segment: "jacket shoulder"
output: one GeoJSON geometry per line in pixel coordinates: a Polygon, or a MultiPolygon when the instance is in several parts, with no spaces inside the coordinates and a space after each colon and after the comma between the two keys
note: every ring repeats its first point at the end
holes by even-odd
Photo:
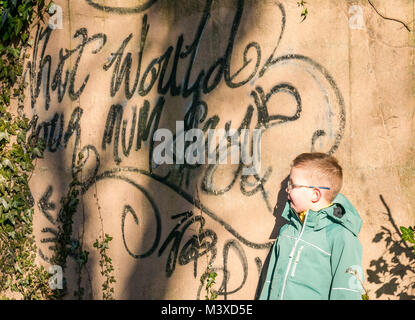
{"type": "Polygon", "coordinates": [[[334,245],[339,246],[352,245],[356,245],[361,246],[358,237],[351,231],[340,224],[338,223],[333,223],[328,226],[327,225],[326,232],[327,240],[331,243],[332,247],[334,245]]]}

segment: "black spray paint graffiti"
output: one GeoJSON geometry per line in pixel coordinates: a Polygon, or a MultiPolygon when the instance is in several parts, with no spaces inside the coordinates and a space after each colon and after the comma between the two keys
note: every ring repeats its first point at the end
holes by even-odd
{"type": "MultiPolygon", "coordinates": [[[[341,140],[345,123],[345,116],[343,99],[333,79],[323,67],[309,58],[301,55],[289,55],[273,58],[285,29],[285,12],[282,5],[278,5],[282,14],[282,24],[281,33],[276,47],[259,72],[258,74],[261,57],[261,47],[257,42],[251,42],[244,48],[244,62],[242,67],[231,76],[230,72],[231,60],[235,38],[237,33],[244,7],[244,1],[239,1],[225,53],[207,71],[201,70],[192,86],[189,89],[189,80],[199,47],[202,40],[203,31],[210,15],[211,1],[207,1],[203,15],[192,43],[182,52],[184,40],[183,35],[178,36],[175,49],[172,45],[160,56],[152,59],[140,79],[141,71],[141,64],[149,28],[146,15],[142,18],[141,39],[138,54],[138,60],[134,83],[130,88],[130,79],[132,60],[131,52],[125,53],[125,48],[132,38],[132,33],[127,37],[108,63],[104,65],[104,70],[108,70],[113,67],[113,71],[110,90],[111,96],[115,96],[124,81],[124,94],[128,101],[136,92],[141,96],[146,96],[157,83],[157,91],[161,97],[169,92],[171,97],[180,95],[184,98],[193,94],[192,104],[185,116],[185,130],[196,127],[201,125],[205,132],[209,129],[215,129],[220,120],[218,114],[206,119],[208,107],[207,103],[201,99],[203,94],[207,94],[213,91],[219,84],[223,76],[228,87],[233,88],[242,86],[252,79],[257,73],[261,78],[271,66],[293,60],[301,61],[310,65],[321,73],[331,86],[336,96],[340,110],[339,127],[335,140],[328,153],[334,153],[341,140]],[[251,48],[255,48],[257,58],[254,69],[247,78],[238,82],[233,82],[236,76],[250,64],[246,54],[251,48]],[[178,86],[176,72],[180,62],[190,56],[185,78],[178,86]],[[171,63],[170,75],[168,81],[164,84],[165,75],[168,64],[171,63]],[[169,61],[173,51],[175,52],[173,60],[169,61]],[[214,80],[209,79],[216,72],[214,80]],[[143,87],[146,82],[148,87],[143,87]]],[[[289,83],[278,83],[267,93],[259,86],[251,92],[257,111],[257,123],[255,128],[262,128],[263,132],[272,127],[290,121],[295,121],[299,119],[302,111],[301,97],[297,89],[289,83]],[[267,103],[279,93],[287,93],[294,98],[296,105],[296,111],[292,116],[273,114],[269,114],[267,103]]],[[[123,109],[120,105],[113,105],[108,115],[106,128],[104,134],[102,147],[104,151],[107,144],[111,144],[114,124],[115,124],[113,151],[115,164],[120,164],[122,160],[118,153],[123,109]]],[[[146,119],[148,110],[148,101],[144,99],[144,106],[140,111],[138,123],[136,151],[141,148],[142,135],[147,140],[151,124],[154,132],[157,128],[163,110],[158,102],[152,112],[149,123],[146,119]]],[[[241,166],[234,171],[234,177],[229,185],[221,189],[217,189],[214,185],[213,178],[218,165],[209,165],[203,180],[202,189],[209,194],[218,195],[224,194],[232,188],[241,172],[241,166]]],[[[271,172],[271,168],[267,168],[264,176],[254,175],[254,189],[246,192],[247,177],[240,177],[241,189],[244,195],[253,195],[260,190],[269,211],[273,211],[264,186],[271,172]]],[[[128,156],[130,151],[136,125],[136,114],[134,110],[131,126],[128,148],[126,148],[125,130],[128,119],[123,121],[122,138],[121,138],[124,156],[128,156]]],[[[253,108],[250,104],[247,109],[245,117],[238,131],[244,128],[249,128],[251,121],[253,108]]],[[[314,150],[317,139],[326,135],[325,130],[317,129],[311,137],[311,150],[314,150]]],[[[186,165],[170,169],[180,171],[180,180],[177,184],[181,185],[185,169],[190,167],[186,165]]],[[[149,171],[153,170],[152,156],[153,144],[150,140],[149,164],[149,171]]],[[[228,121],[225,126],[229,131],[232,121],[228,121]]]]}
{"type": "Polygon", "coordinates": [[[171,276],[175,268],[178,259],[180,265],[185,265],[194,259],[194,276],[196,279],[197,271],[197,262],[198,258],[206,254],[210,251],[214,251],[210,260],[213,264],[216,254],[216,250],[215,246],[217,241],[217,235],[213,230],[207,229],[197,235],[193,235],[182,248],[179,256],[179,252],[180,244],[185,232],[193,223],[204,224],[204,219],[200,216],[194,216],[192,211],[189,211],[172,216],[171,218],[176,219],[181,218],[176,225],[171,231],[164,242],[160,247],[158,255],[161,256],[171,242],[172,245],[168,257],[166,268],[166,272],[167,276],[171,276]],[[205,251],[200,252],[201,248],[205,251]],[[182,226],[185,221],[187,223],[182,226]],[[181,226],[183,229],[179,230],[181,226]]]}
{"type": "Polygon", "coordinates": [[[151,137],[153,137],[155,131],[158,127],[165,101],[161,95],[156,103],[149,117],[150,104],[148,100],[144,100],[144,105],[140,108],[139,113],[138,121],[137,123],[136,107],[133,107],[133,116],[130,128],[130,133],[127,144],[126,139],[126,128],[129,120],[123,120],[123,106],[118,104],[111,106],[107,118],[102,143],[102,149],[106,151],[106,146],[111,144],[114,137],[113,150],[113,156],[116,164],[120,164],[122,160],[119,154],[119,147],[120,133],[121,135],[122,152],[125,157],[129,157],[134,140],[136,127],[137,129],[137,134],[136,138],[135,151],[140,150],[143,142],[146,142],[150,138],[149,163],[151,166],[151,157],[153,153],[153,145],[151,137]],[[122,132],[121,129],[121,120],[122,122],[122,132]],[[151,135],[149,134],[152,127],[151,135]]]}
{"type": "Polygon", "coordinates": [[[157,0],[138,1],[128,0],[121,1],[126,6],[108,6],[108,1],[96,0],[85,0],[87,4],[88,4],[96,9],[103,11],[108,12],[119,14],[129,14],[140,13],[150,8],[153,4],[157,2],[157,0]]]}
{"type": "Polygon", "coordinates": [[[88,32],[86,28],[81,28],[76,31],[73,37],[75,39],[80,38],[82,42],[73,49],[60,49],[59,54],[59,60],[51,82],[52,68],[52,57],[45,52],[53,30],[49,28],[43,28],[38,25],[33,48],[32,60],[27,63],[24,78],[29,74],[31,105],[33,109],[37,102],[38,97],[42,93],[45,100],[44,108],[48,111],[51,101],[51,95],[50,90],[57,92],[58,103],[61,103],[67,90],[69,97],[72,101],[76,101],[81,95],[85,88],[90,76],[89,74],[85,77],[79,89],[75,89],[75,82],[77,78],[77,74],[84,50],[90,43],[98,42],[98,47],[92,50],[92,54],[97,54],[104,46],[106,42],[106,35],[99,33],[88,38],[88,32]],[[64,73],[65,64],[67,60],[74,55],[76,55],[75,63],[71,69],[68,65],[64,73]]]}
{"type": "Polygon", "coordinates": [[[69,140],[74,134],[75,138],[72,158],[72,170],[75,166],[75,163],[79,148],[81,133],[81,128],[80,121],[83,113],[83,109],[77,106],[73,111],[64,134],[64,113],[55,113],[51,120],[41,122],[43,123],[38,124],[38,117],[36,114],[30,123],[30,127],[31,133],[28,139],[32,139],[35,137],[40,137],[46,142],[46,150],[53,153],[61,149],[67,148],[69,140]],[[43,130],[43,136],[41,133],[43,130]]]}
{"type": "MultiPolygon", "coordinates": [[[[197,267],[198,259],[209,252],[211,253],[209,263],[214,263],[217,255],[217,233],[210,229],[206,229],[201,233],[192,235],[182,247],[181,244],[182,240],[187,229],[194,223],[198,225],[204,222],[204,218],[189,211],[174,215],[173,214],[172,219],[179,219],[177,224],[170,232],[158,250],[159,257],[171,246],[168,254],[166,268],[166,276],[171,277],[176,267],[177,262],[183,266],[188,264],[194,261],[194,277],[197,278],[197,267]]],[[[251,248],[262,249],[269,248],[271,243],[257,244],[253,243],[244,238],[223,221],[223,226],[239,240],[234,239],[226,242],[223,251],[223,267],[214,267],[215,271],[223,274],[223,279],[217,294],[224,296],[225,300],[228,295],[238,292],[242,288],[246,281],[248,276],[248,263],[245,252],[240,241],[251,248]],[[235,289],[228,289],[228,284],[230,277],[230,271],[228,270],[229,252],[232,247],[239,258],[243,271],[243,279],[240,285],[235,289]]],[[[125,205],[124,209],[121,215],[121,229],[124,246],[129,255],[136,259],[142,259],[151,256],[155,250],[159,247],[161,231],[161,220],[160,213],[155,202],[144,188],[130,179],[122,175],[114,174],[117,170],[113,172],[106,172],[89,180],[89,182],[84,184],[82,189],[86,192],[96,182],[105,179],[117,179],[124,181],[133,186],[142,193],[151,204],[156,220],[156,227],[155,238],[150,249],[143,253],[133,253],[129,248],[125,236],[125,220],[128,214],[131,214],[136,224],[138,224],[139,220],[133,208],[129,205],[125,205]]],[[[49,202],[53,191],[53,187],[49,186],[44,194],[41,198],[38,205],[41,211],[54,226],[56,226],[56,221],[48,211],[55,209],[55,203],[49,202]]],[[[56,240],[57,232],[55,228],[43,228],[41,232],[52,234],[52,237],[40,239],[42,243],[54,243],[56,240]]],[[[198,201],[194,201],[194,206],[199,207],[205,213],[215,216],[211,211],[205,207],[198,201]]],[[[49,263],[50,258],[45,255],[39,247],[39,256],[49,263]]],[[[198,299],[203,286],[199,286],[197,297],[198,299]]],[[[255,258],[256,265],[261,264],[259,258],[255,258]]],[[[183,196],[187,198],[192,197],[184,192],[183,196]]],[[[140,172],[142,174],[146,174],[150,177],[150,173],[140,172]]],[[[54,251],[54,246],[50,246],[49,249],[54,251]]],[[[74,239],[71,241],[75,242],[78,240],[74,239]]],[[[90,154],[86,153],[88,158],[90,154]]]]}
{"type": "MultiPolygon", "coordinates": [[[[217,233],[209,228],[201,235],[184,236],[190,226],[201,222],[200,217],[190,212],[175,214],[171,218],[177,222],[165,239],[161,239],[162,219],[156,202],[145,188],[123,174],[133,173],[151,178],[155,182],[167,187],[221,226],[235,238],[225,243],[222,250],[224,266],[215,266],[215,270],[224,274],[219,293],[226,299],[228,295],[238,292],[244,285],[248,276],[248,263],[243,245],[253,249],[265,249],[270,247],[270,242],[260,243],[252,242],[234,229],[230,224],[187,192],[188,183],[183,184],[183,178],[189,179],[190,172],[197,168],[186,164],[170,168],[168,173],[161,176],[153,165],[152,156],[153,145],[152,136],[159,126],[165,107],[166,95],[186,98],[191,96],[191,103],[185,115],[185,130],[199,127],[206,133],[208,129],[216,129],[221,119],[217,114],[208,117],[208,104],[203,97],[210,94],[223,82],[230,89],[239,88],[264,76],[276,66],[292,62],[306,64],[327,83],[335,98],[339,111],[338,123],[333,142],[327,152],[331,154],[336,151],[341,141],[345,125],[345,113],[343,97],[334,80],[324,67],[310,58],[299,54],[275,56],[284,34],[286,22],[285,10],[281,4],[276,4],[281,13],[281,30],[272,53],[263,61],[261,44],[253,41],[246,45],[243,51],[243,61],[235,73],[231,74],[235,43],[244,10],[245,1],[239,0],[225,49],[212,65],[193,75],[193,68],[198,58],[198,50],[206,32],[206,26],[211,15],[212,0],[207,0],[198,26],[191,42],[187,45],[183,34],[178,37],[175,46],[169,46],[161,55],[154,57],[146,67],[141,69],[150,27],[147,15],[143,14],[135,75],[131,81],[131,67],[134,63],[132,52],[125,52],[134,34],[129,34],[107,62],[102,64],[104,71],[113,70],[109,87],[110,96],[115,98],[124,85],[124,96],[128,102],[135,95],[143,98],[142,107],[132,105],[132,119],[124,119],[125,106],[112,104],[107,115],[101,148],[104,152],[110,146],[116,168],[100,171],[100,154],[96,146],[88,145],[80,148],[81,120],[84,110],[79,106],[75,108],[65,129],[64,114],[56,112],[49,120],[38,123],[37,116],[32,119],[32,135],[44,137],[49,152],[55,152],[67,148],[69,139],[73,136],[72,169],[80,149],[86,156],[82,165],[95,161],[92,172],[83,182],[82,190],[85,194],[93,184],[108,179],[113,179],[125,182],[143,195],[151,205],[155,220],[152,246],[143,252],[137,253],[132,252],[125,238],[125,220],[130,214],[137,225],[139,218],[131,205],[125,204],[120,216],[123,241],[127,254],[136,259],[144,259],[156,253],[160,257],[167,252],[166,276],[172,276],[177,265],[184,265],[194,262],[194,277],[197,273],[197,260],[210,251],[212,263],[217,257],[217,233]],[[120,166],[123,159],[131,156],[132,152],[142,152],[142,143],[149,145],[148,169],[120,166]],[[236,253],[241,265],[244,272],[240,285],[234,288],[228,288],[230,276],[229,265],[229,255],[231,251],[236,253]],[[187,66],[183,80],[178,82],[177,73],[180,65],[185,63],[187,66]],[[158,97],[153,107],[146,97],[153,90],[157,90],[158,97]],[[244,79],[240,79],[240,74],[248,74],[244,79]],[[191,85],[190,79],[196,79],[191,85]],[[201,248],[200,243],[207,244],[201,248]],[[247,58],[253,54],[255,58],[247,58]]],[[[86,75],[81,85],[76,89],[77,75],[85,48],[90,47],[92,54],[98,54],[107,43],[107,36],[101,32],[89,37],[85,27],[76,31],[73,38],[82,40],[74,50],[60,49],[56,70],[52,73],[52,56],[45,53],[53,30],[38,27],[34,44],[32,60],[27,64],[26,75],[29,74],[31,102],[32,109],[40,103],[38,97],[44,96],[44,107],[47,111],[51,104],[51,90],[56,91],[58,104],[62,102],[66,92],[72,101],[78,100],[88,83],[91,74],[86,75]],[[65,62],[71,57],[76,57],[74,66],[70,68],[65,62]]],[[[236,134],[240,135],[242,129],[259,128],[264,132],[282,124],[297,121],[301,118],[303,109],[301,93],[291,82],[275,83],[268,91],[258,85],[250,93],[253,102],[248,105],[236,134]],[[281,93],[288,94],[293,100],[295,108],[291,115],[272,114],[269,107],[281,93]],[[258,120],[253,123],[254,114],[258,120]]],[[[260,192],[269,211],[273,211],[265,185],[272,172],[272,167],[265,168],[263,175],[241,176],[242,164],[234,169],[231,181],[227,186],[219,187],[214,183],[218,165],[208,165],[202,174],[201,189],[207,194],[219,196],[229,192],[239,181],[241,193],[248,197],[260,192]]],[[[142,1],[138,6],[118,8],[106,6],[97,1],[85,0],[88,4],[97,9],[118,14],[138,13],[149,9],[156,1],[142,1]]],[[[49,222],[57,224],[51,213],[55,208],[55,204],[49,201],[54,189],[50,186],[38,202],[39,208],[49,222]]],[[[311,150],[316,149],[316,141],[327,135],[324,129],[316,129],[311,138],[311,150]]],[[[43,228],[43,232],[56,236],[55,228],[43,228]]],[[[254,262],[260,272],[263,262],[257,257],[254,262]]],[[[230,131],[232,121],[225,122],[225,130],[230,131]]],[[[54,237],[40,240],[45,243],[54,242],[54,237]]],[[[40,250],[40,255],[47,261],[46,257],[40,250]]],[[[200,296],[201,287],[196,295],[200,296]]]]}
{"type": "Polygon", "coordinates": [[[152,59],[141,76],[141,63],[150,26],[147,21],[147,15],[143,16],[141,29],[140,44],[138,55],[138,61],[134,83],[130,90],[130,79],[132,60],[132,55],[129,51],[123,59],[125,48],[132,38],[133,34],[129,35],[122,43],[118,50],[112,54],[112,59],[104,66],[104,70],[108,70],[114,65],[111,83],[111,96],[117,94],[123,80],[126,99],[131,99],[135,91],[141,96],[146,96],[157,82],[157,92],[163,95],[169,92],[172,97],[180,95],[184,98],[193,95],[192,107],[196,108],[205,103],[201,98],[202,93],[207,94],[217,88],[223,77],[227,86],[231,88],[236,88],[244,85],[254,78],[258,70],[261,58],[261,49],[259,43],[251,42],[244,48],[244,63],[235,73],[231,74],[232,55],[234,50],[235,39],[237,34],[244,8],[244,0],[239,0],[236,14],[233,23],[226,50],[207,70],[202,69],[198,74],[194,83],[190,85],[190,80],[195,62],[198,56],[198,49],[201,44],[204,32],[211,13],[212,0],[207,0],[202,17],[192,42],[183,49],[184,41],[183,33],[177,38],[176,47],[169,46],[163,54],[152,59]],[[256,51],[256,60],[254,68],[248,77],[238,82],[234,82],[235,78],[251,64],[251,59],[248,59],[248,53],[253,47],[256,51]],[[176,83],[176,74],[180,64],[188,62],[183,81],[180,85],[176,83]],[[166,83],[164,82],[169,64],[171,64],[170,75],[166,83]],[[175,55],[171,61],[173,50],[175,55]]]}

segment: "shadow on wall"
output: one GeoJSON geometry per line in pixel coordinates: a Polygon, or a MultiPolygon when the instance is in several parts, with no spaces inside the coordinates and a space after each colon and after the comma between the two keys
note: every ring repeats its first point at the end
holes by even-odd
{"type": "MultiPolygon", "coordinates": [[[[130,257],[131,273],[127,275],[129,285],[122,295],[127,299],[144,299],[161,298],[165,296],[168,280],[177,266],[194,262],[194,277],[196,278],[197,260],[204,252],[194,236],[184,239],[183,234],[191,224],[198,221],[191,209],[203,207],[194,197],[202,168],[184,165],[168,167],[166,174],[162,167],[153,167],[150,156],[147,169],[125,166],[122,159],[135,156],[133,151],[141,152],[141,144],[148,146],[152,155],[152,137],[157,127],[166,128],[177,120],[185,120],[185,130],[200,127],[208,112],[208,94],[220,85],[225,62],[221,54],[231,55],[233,47],[245,34],[255,3],[244,10],[244,0],[234,1],[234,8],[219,18],[227,23],[227,29],[216,21],[212,27],[209,21],[213,0],[194,2],[173,7],[169,1],[156,1],[147,2],[166,14],[173,14],[171,9],[175,8],[173,22],[187,31],[166,43],[166,52],[152,61],[144,74],[152,77],[152,83],[148,85],[143,74],[139,83],[140,67],[134,77],[133,63],[141,64],[141,57],[149,28],[157,24],[157,20],[151,18],[151,12],[143,13],[140,34],[132,33],[120,43],[114,41],[113,35],[101,33],[82,27],[70,35],[79,46],[63,55],[49,48],[47,44],[55,41],[56,32],[42,26],[36,34],[32,60],[27,64],[26,72],[30,82],[32,108],[36,106],[48,111],[46,119],[32,125],[33,134],[44,137],[47,144],[47,151],[55,154],[46,156],[43,162],[56,181],[43,190],[37,205],[42,214],[49,222],[42,232],[40,241],[43,245],[38,253],[45,262],[51,262],[50,257],[56,250],[59,205],[55,195],[65,196],[68,186],[65,182],[68,157],[72,157],[71,170],[73,171],[81,150],[84,159],[79,170],[84,168],[89,174],[80,178],[82,190],[77,213],[72,224],[70,244],[76,248],[93,250],[90,243],[83,243],[88,218],[98,213],[101,222],[114,213],[102,208],[102,218],[98,202],[97,189],[103,190],[102,182],[121,182],[138,194],[131,203],[125,204],[121,214],[121,235],[125,246],[124,227],[128,218],[133,227],[137,227],[142,220],[139,199],[144,199],[154,211],[154,223],[142,228],[141,233],[155,240],[149,251],[138,254],[127,248],[130,257]],[[101,68],[112,73],[110,96],[115,98],[108,101],[108,114],[102,118],[106,130],[96,132],[103,136],[101,145],[93,145],[88,141],[81,141],[81,129],[87,129],[82,117],[87,105],[82,95],[84,87],[93,85],[93,73],[101,68]],[[197,53],[203,34],[210,31],[210,27],[230,40],[216,42],[215,34],[211,56],[220,58],[211,65],[203,65],[196,80],[191,79],[190,74],[196,73],[198,65],[197,53]],[[183,209],[166,218],[165,213],[158,209],[160,198],[155,198],[150,194],[160,194],[160,186],[167,187],[178,195],[172,202],[188,202],[183,209]],[[89,60],[92,65],[83,65],[78,68],[82,55],[99,54],[104,48],[112,51],[112,58],[105,60],[93,59],[89,60]],[[179,24],[183,8],[198,15],[193,29],[179,24]],[[139,57],[135,61],[127,45],[133,37],[141,37],[139,57]],[[159,75],[158,100],[152,108],[147,95],[159,75]],[[81,87],[76,91],[75,79],[81,79],[82,70],[89,70],[81,87]],[[125,107],[134,102],[133,97],[145,104],[141,106],[125,107]],[[113,150],[113,159],[101,155],[108,149],[113,150]],[[98,48],[90,52],[86,46],[98,44],[98,48]],[[52,104],[56,99],[60,105],[60,113],[52,104]],[[186,112],[182,104],[192,98],[186,112]],[[78,55],[74,67],[67,64],[78,55]],[[87,196],[96,198],[89,202],[81,200],[87,196]],[[170,69],[170,78],[160,79],[170,69]],[[143,258],[151,258],[154,263],[144,263],[143,258]],[[218,76],[213,79],[214,71],[219,67],[218,76]],[[68,95],[71,101],[69,105],[63,99],[68,95]],[[74,110],[68,123],[68,110],[74,110]],[[130,177],[134,174],[139,176],[138,182],[130,177]],[[168,261],[162,267],[159,258],[168,261]],[[175,103],[178,95],[182,98],[180,103],[175,103]],[[142,176],[151,182],[142,182],[142,176]],[[156,64],[161,65],[156,73],[156,64]]],[[[89,299],[97,298],[92,287],[101,281],[101,277],[90,272],[99,263],[90,256],[81,271],[75,269],[78,256],[69,256],[67,260],[68,267],[65,273],[68,293],[71,299],[74,290],[82,291],[82,298],[89,299]]],[[[108,12],[107,18],[111,20],[111,15],[133,14],[145,11],[144,7],[128,12],[120,8],[92,5],[96,9],[108,12]]],[[[205,129],[215,128],[220,119],[216,115],[205,121],[205,129]]],[[[234,249],[239,253],[239,244],[232,240],[225,249],[234,249]]],[[[224,279],[229,279],[227,268],[223,267],[224,279]]],[[[206,238],[213,237],[213,233],[208,232],[201,235],[206,238]]],[[[217,114],[214,105],[209,107],[212,114],[217,114]]],[[[104,232],[103,222],[96,228],[104,232]]],[[[227,81],[235,86],[233,77],[227,81]]],[[[250,63],[244,56],[245,66],[250,63]]],[[[106,94],[104,87],[99,94],[106,94]]],[[[98,198],[104,198],[102,190],[98,198]]],[[[69,8],[63,8],[70,15],[69,8]]],[[[144,57],[153,54],[145,52],[144,57]]],[[[226,300],[226,287],[223,294],[226,300]]],[[[171,208],[177,203],[170,203],[171,208]]]]}
{"type": "Polygon", "coordinates": [[[386,248],[379,258],[370,262],[370,267],[367,271],[368,278],[368,282],[379,286],[375,293],[377,297],[373,297],[373,292],[368,292],[372,299],[377,298],[386,299],[388,295],[397,297],[401,300],[410,300],[415,299],[415,258],[413,249],[406,244],[401,238],[401,233],[392,216],[392,213],[383,196],[379,195],[380,200],[386,209],[384,213],[387,217],[389,222],[388,226],[382,226],[382,230],[376,234],[372,241],[375,243],[384,242],[386,248]]]}
{"type": "MultiPolygon", "coordinates": [[[[382,226],[382,231],[376,234],[372,241],[376,243],[383,241],[386,249],[379,258],[370,262],[370,267],[367,271],[368,278],[367,281],[372,284],[379,285],[378,289],[374,292],[376,296],[374,297],[372,292],[368,291],[371,298],[377,298],[386,299],[388,295],[397,297],[401,300],[411,300],[415,299],[415,258],[413,248],[408,246],[402,239],[399,229],[394,220],[390,209],[382,195],[378,195],[386,210],[384,213],[387,217],[389,222],[388,226],[382,226]]],[[[274,240],[278,237],[281,227],[287,223],[281,215],[287,200],[287,195],[285,191],[289,176],[287,176],[281,183],[276,205],[274,209],[275,225],[273,230],[269,238],[274,240]]],[[[255,299],[259,299],[265,280],[271,254],[270,250],[265,260],[258,283],[255,295],[255,299]]]]}
{"type": "MultiPolygon", "coordinates": [[[[280,190],[277,197],[277,202],[274,208],[273,214],[275,218],[275,224],[273,229],[269,237],[269,239],[275,240],[278,236],[281,229],[288,221],[283,218],[282,214],[288,198],[286,191],[285,191],[288,185],[289,175],[280,183],[280,190]]],[[[269,262],[271,254],[272,246],[264,262],[259,279],[254,299],[258,300],[260,296],[265,280],[266,274],[268,270],[269,262]]]]}
{"type": "MultiPolygon", "coordinates": [[[[80,150],[84,156],[82,166],[88,174],[82,180],[82,195],[92,200],[79,207],[71,234],[80,238],[70,242],[85,249],[89,244],[83,245],[84,230],[92,228],[86,221],[95,214],[108,224],[116,214],[118,219],[118,232],[110,246],[121,240],[126,251],[130,273],[126,275],[128,285],[122,297],[128,299],[149,299],[166,297],[169,279],[178,265],[194,264],[193,275],[197,282],[197,260],[207,251],[216,249],[216,230],[209,230],[201,236],[212,241],[208,248],[201,248],[190,227],[197,225],[196,211],[205,210],[205,217],[229,231],[234,237],[226,242],[217,258],[223,260],[223,264],[216,267],[224,279],[218,294],[225,298],[239,291],[245,284],[248,276],[247,259],[241,243],[252,249],[267,249],[270,243],[260,244],[252,243],[236,232],[231,226],[197,200],[195,192],[198,185],[205,196],[221,196],[239,183],[243,196],[251,196],[260,191],[270,213],[272,209],[263,186],[270,171],[263,177],[256,177],[259,186],[249,191],[249,180],[240,178],[242,166],[232,171],[233,179],[227,187],[215,183],[215,165],[207,168],[189,165],[153,166],[151,159],[153,148],[152,137],[156,128],[172,128],[178,119],[185,123],[185,131],[195,128],[210,129],[231,127],[231,120],[221,117],[219,106],[212,97],[215,90],[220,87],[236,89],[261,77],[276,64],[291,61],[305,63],[307,74],[315,69],[333,93],[339,106],[339,127],[329,152],[334,153],[342,138],[345,121],[343,98],[333,79],[323,66],[305,56],[293,54],[275,57],[276,52],[285,31],[286,15],[282,4],[276,2],[275,10],[281,19],[281,34],[275,33],[275,45],[262,47],[255,41],[246,44],[244,37],[250,30],[255,13],[261,9],[259,1],[250,1],[248,7],[243,0],[232,0],[221,10],[213,0],[181,1],[179,5],[170,1],[147,1],[145,5],[130,9],[100,5],[103,1],[83,0],[96,10],[104,11],[106,20],[119,19],[121,15],[137,14],[138,33],[128,29],[116,34],[101,34],[95,25],[90,28],[82,27],[70,34],[71,44],[78,44],[74,49],[63,49],[59,52],[49,47],[59,34],[45,29],[36,36],[31,63],[26,70],[31,82],[30,90],[32,107],[43,108],[48,112],[40,129],[48,142],[48,152],[59,152],[44,160],[45,168],[50,168],[56,183],[43,189],[37,205],[52,227],[43,229],[41,240],[46,256],[54,247],[44,248],[46,244],[55,242],[57,221],[53,215],[58,213],[58,195],[65,195],[68,187],[62,178],[72,156],[72,170],[80,150]],[[105,129],[96,131],[100,138],[94,143],[85,139],[91,107],[106,108],[96,123],[105,125],[105,129]],[[163,13],[163,18],[175,27],[169,29],[168,38],[160,45],[161,51],[147,50],[161,21],[156,14],[163,13]],[[227,287],[230,277],[228,258],[230,251],[242,268],[241,284],[235,290],[227,287]],[[84,88],[94,86],[94,76],[111,78],[108,84],[90,97],[81,96],[84,88]],[[125,202],[114,200],[111,185],[121,182],[131,197],[125,202]],[[97,199],[92,199],[98,188],[100,198],[118,206],[112,210],[102,204],[102,218],[97,199]],[[94,104],[95,96],[110,94],[103,106],[94,104]],[[124,229],[145,240],[125,240],[124,229]],[[134,159],[144,159],[148,148],[148,163],[135,166],[134,159]],[[260,69],[261,57],[269,56],[260,69]],[[158,100],[154,103],[151,93],[157,93],[158,100]],[[165,190],[172,193],[174,197],[165,197],[165,190]],[[61,109],[57,113],[55,99],[61,109]],[[89,57],[90,66],[83,63],[89,57]],[[256,52],[257,64],[253,58],[256,52]],[[78,82],[84,79],[82,87],[78,82]]],[[[278,83],[266,95],[260,86],[250,92],[256,106],[249,105],[238,129],[253,128],[256,113],[257,125],[268,129],[288,121],[295,121],[300,118],[302,107],[299,91],[290,84],[278,83]],[[268,113],[267,102],[279,92],[290,94],[296,102],[295,115],[289,116],[268,113]]],[[[275,240],[284,221],[281,217],[287,198],[285,191],[287,178],[282,181],[274,213],[276,222],[270,238],[275,240]]],[[[82,274],[83,282],[89,280],[84,298],[96,298],[91,286],[102,278],[97,274],[82,274]]],[[[327,133],[320,128],[313,133],[310,150],[315,150],[316,142],[327,133]]],[[[85,273],[99,265],[90,255],[85,273]]],[[[255,262],[259,273],[263,262],[257,256],[255,262]]],[[[67,282],[72,286],[76,283],[76,271],[75,277],[67,282]]]]}

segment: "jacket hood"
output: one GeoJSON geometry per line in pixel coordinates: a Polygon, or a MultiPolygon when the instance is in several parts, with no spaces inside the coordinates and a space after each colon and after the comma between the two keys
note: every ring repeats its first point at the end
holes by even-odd
{"type": "Polygon", "coordinates": [[[359,214],[353,205],[344,195],[339,193],[333,201],[334,205],[326,209],[327,214],[333,219],[344,227],[349,230],[356,236],[359,234],[362,226],[362,220],[359,214]]]}
{"type": "MultiPolygon", "coordinates": [[[[332,205],[317,212],[310,210],[311,215],[308,219],[307,226],[313,227],[317,230],[321,229],[334,222],[339,224],[350,231],[356,236],[359,234],[362,226],[362,220],[359,214],[352,204],[344,195],[339,193],[332,202],[332,205]]],[[[287,220],[296,223],[300,223],[296,214],[290,205],[290,201],[287,201],[282,216],[287,220]]]]}

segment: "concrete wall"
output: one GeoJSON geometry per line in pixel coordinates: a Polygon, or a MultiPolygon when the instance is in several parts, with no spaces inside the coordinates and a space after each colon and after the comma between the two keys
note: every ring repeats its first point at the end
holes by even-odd
{"type": "MultiPolygon", "coordinates": [[[[115,269],[115,298],[120,299],[204,299],[205,293],[198,280],[206,269],[208,258],[218,274],[216,287],[220,299],[253,299],[270,246],[281,224],[280,214],[286,198],[284,187],[292,159],[299,153],[313,150],[331,153],[339,159],[345,174],[343,192],[359,210],[364,222],[360,237],[363,247],[363,266],[371,298],[414,298],[414,260],[407,245],[400,242],[399,225],[415,225],[414,94],[415,90],[414,35],[400,22],[381,18],[368,1],[307,1],[309,16],[302,24],[296,1],[207,1],[57,0],[56,12],[47,25],[34,26],[32,46],[25,64],[27,87],[25,109],[28,118],[39,116],[34,130],[47,140],[45,158],[37,160],[31,184],[36,210],[34,223],[40,262],[49,268],[61,197],[67,192],[78,153],[82,151],[86,157],[82,170],[84,189],[74,222],[73,239],[78,239],[90,253],[88,263],[81,276],[86,299],[100,299],[103,278],[100,273],[99,256],[93,244],[102,231],[112,236],[109,253],[115,269]],[[255,176],[243,176],[238,164],[189,166],[152,164],[152,134],[156,128],[169,128],[174,134],[177,120],[184,120],[187,127],[250,129],[261,128],[261,171],[255,176]],[[204,240],[209,243],[208,252],[195,241],[201,214],[204,220],[204,240]]],[[[370,1],[383,16],[398,19],[414,30],[414,0],[370,1]]],[[[76,287],[76,264],[70,257],[66,271],[70,298],[76,287]]]]}

